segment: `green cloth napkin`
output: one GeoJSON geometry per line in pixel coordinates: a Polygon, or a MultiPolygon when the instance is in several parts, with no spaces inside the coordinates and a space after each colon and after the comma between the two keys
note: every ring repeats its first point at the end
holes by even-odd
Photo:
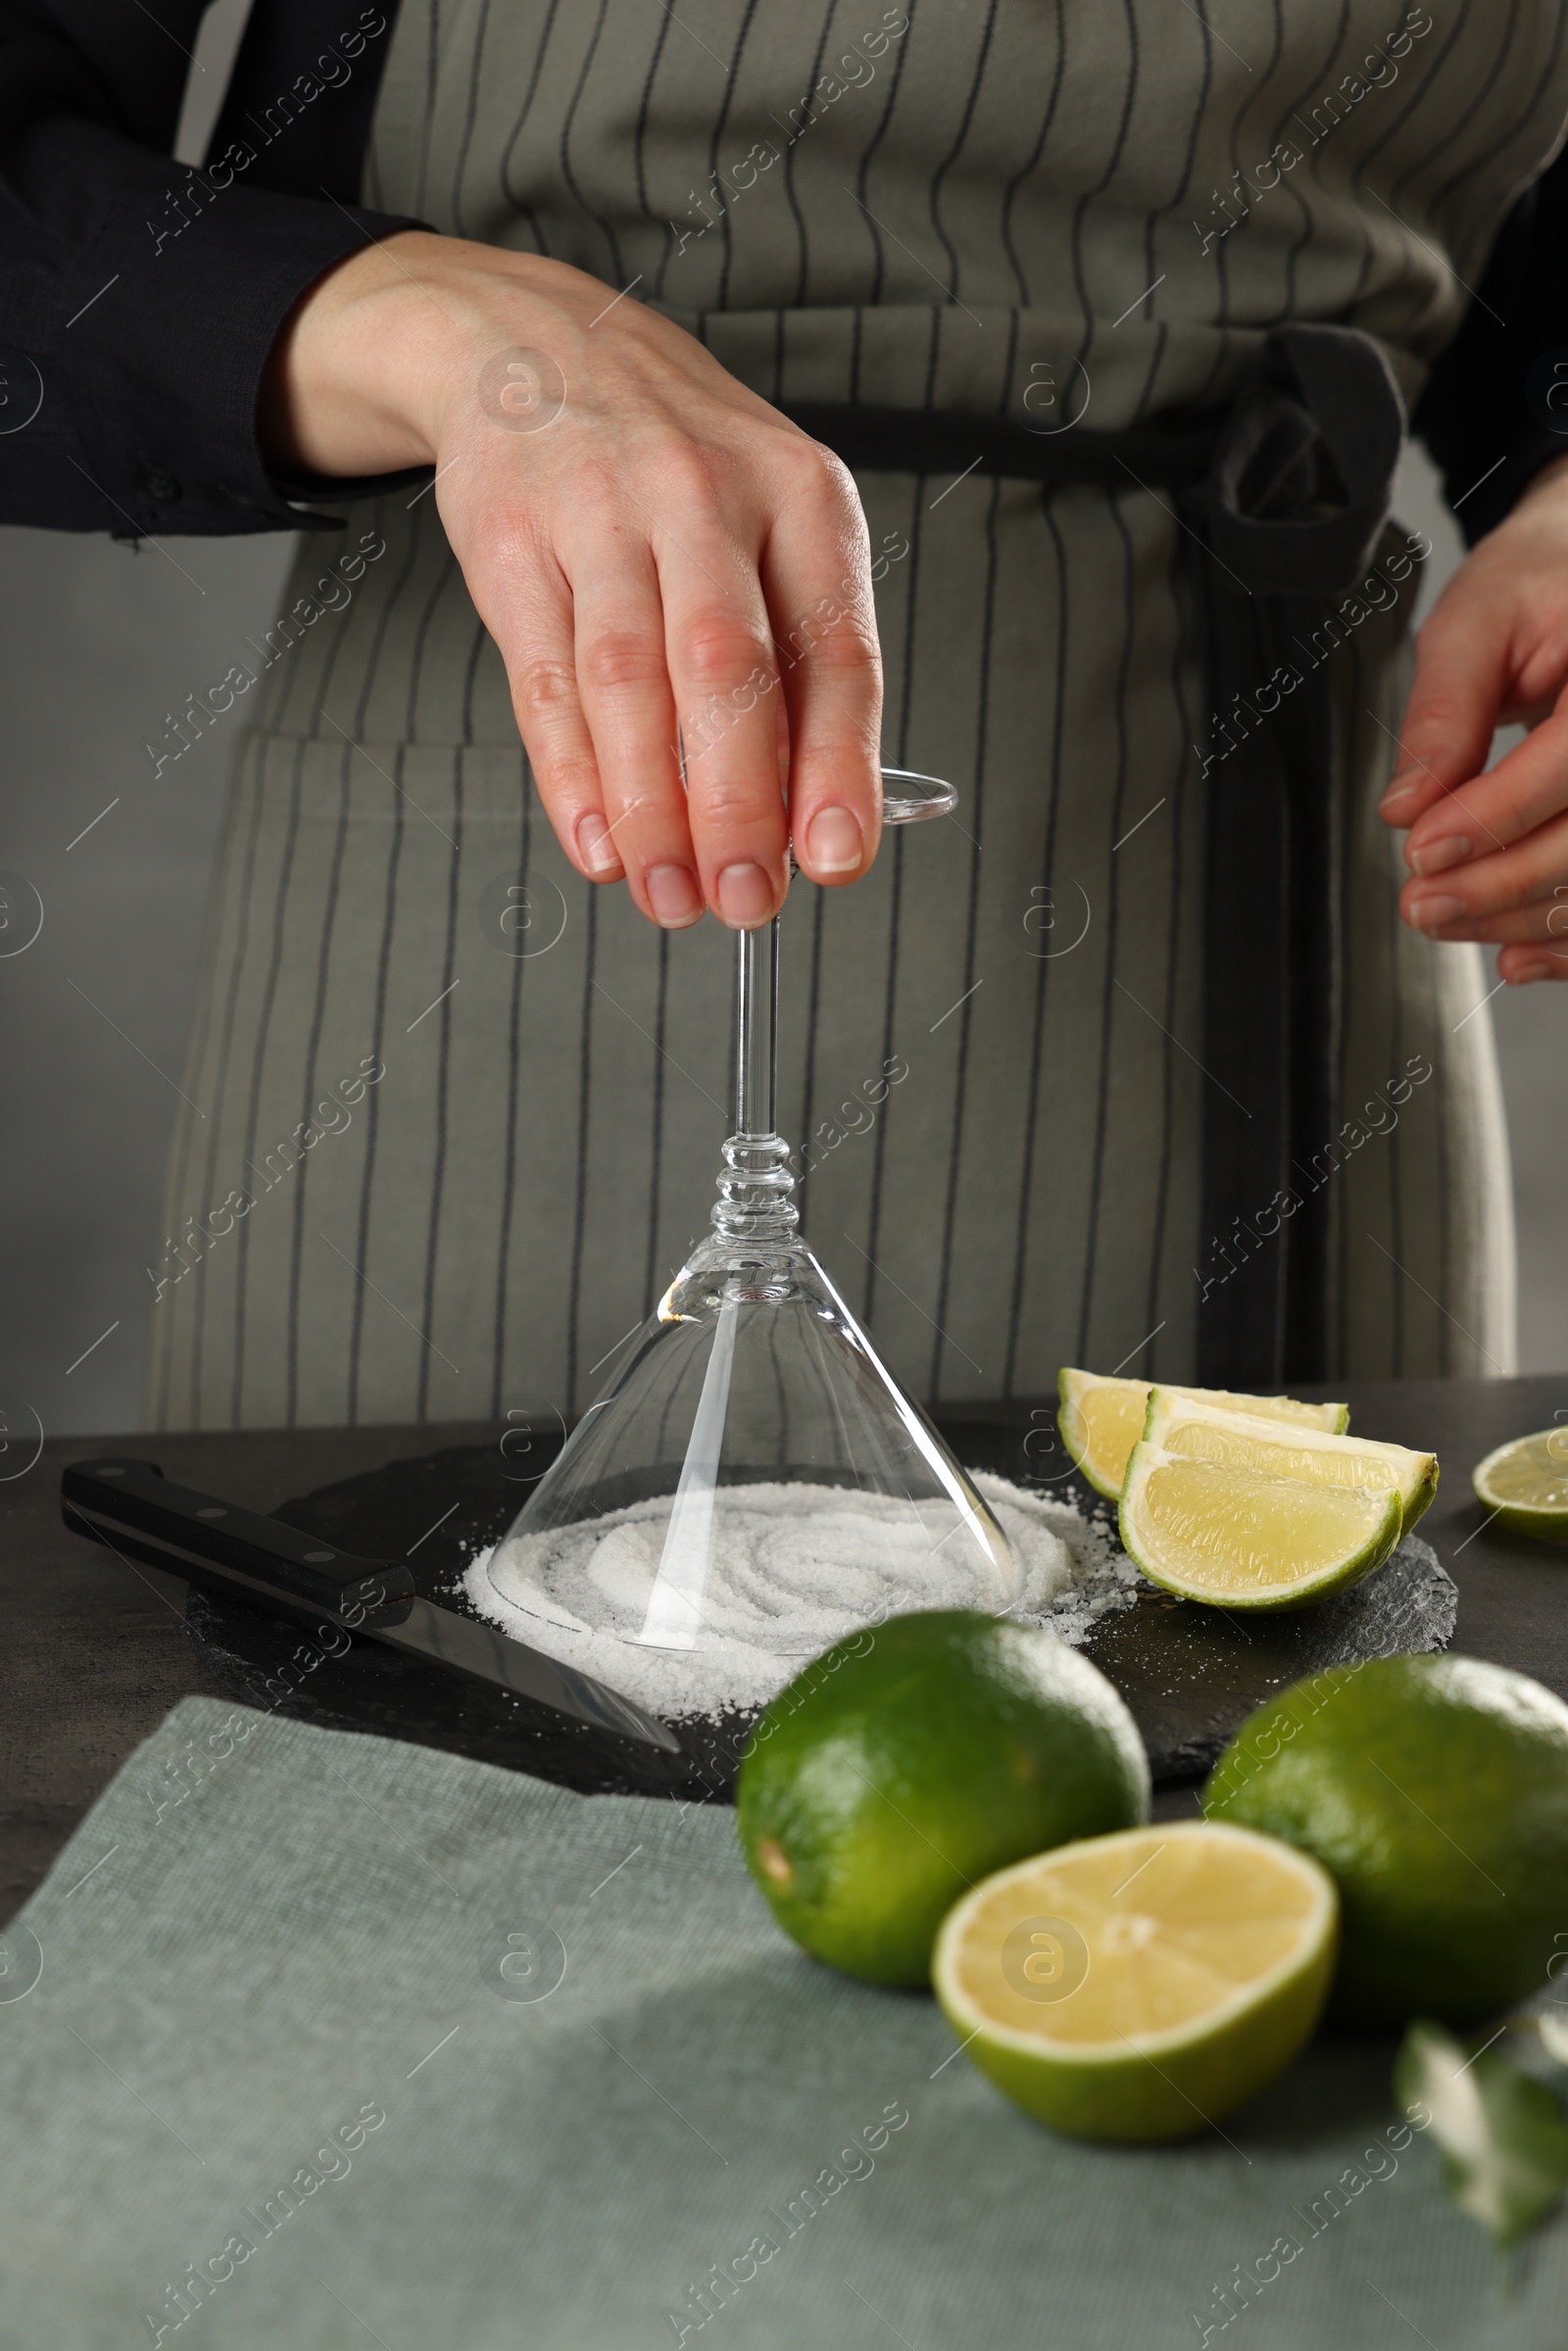
{"type": "Polygon", "coordinates": [[[120,2351],[133,2345],[406,2351],[649,2351],[676,2343],[828,2351],[1151,2351],[1208,2343],[1332,2351],[1424,2340],[1438,2351],[1558,2351],[1568,2332],[1568,2229],[1550,2228],[1509,2287],[1479,2230],[1446,2204],[1425,2140],[1391,2152],[1390,2044],[1327,2040],[1251,2108],[1183,2149],[1111,2151],[1056,2139],[1011,2109],[969,2066],[930,1999],[866,1988],[812,1964],[779,1935],[743,1869],[729,1812],[572,1793],[476,1763],[197,1699],[184,1702],[123,1768],[5,1940],[0,1997],[0,2109],[5,2119],[0,2341],[21,2351],[120,2351]]]}

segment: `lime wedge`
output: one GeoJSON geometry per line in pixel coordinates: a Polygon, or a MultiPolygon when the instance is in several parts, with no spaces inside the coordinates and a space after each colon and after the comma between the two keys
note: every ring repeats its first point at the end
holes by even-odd
{"type": "MultiPolygon", "coordinates": [[[[1130,1452],[1143,1434],[1151,1383],[1097,1375],[1067,1366],[1058,1374],[1058,1425],[1068,1452],[1091,1484],[1111,1499],[1119,1497],[1130,1452]]],[[[1165,1388],[1162,1393],[1331,1432],[1341,1432],[1348,1425],[1348,1407],[1342,1403],[1307,1404],[1285,1396],[1261,1397],[1195,1388],[1165,1388]]]]}
{"type": "Polygon", "coordinates": [[[1337,1949],[1338,1899],[1332,1879],[1314,1860],[1270,1837],[1215,1822],[1194,1821],[1128,1830],[1059,1847],[987,1877],[951,1910],[937,1939],[932,1980],[943,2008],[972,2061],[1012,2100],[1057,2131],[1098,2139],[1154,2140],[1190,2136],[1254,2095],[1288,2064],[1309,2036],[1325,2001],[1337,1949]]]}
{"type": "Polygon", "coordinates": [[[1398,1540],[1403,1516],[1397,1490],[1338,1486],[1270,1475],[1252,1467],[1179,1456],[1146,1441],[1134,1448],[1120,1504],[1119,1523],[1123,1547],[1148,1577],[1182,1596],[1235,1608],[1280,1609],[1318,1600],[1361,1579],[1384,1561],[1398,1540]]]}
{"type": "Polygon", "coordinates": [[[1568,1542],[1568,1427],[1560,1427],[1511,1441],[1490,1453],[1472,1473],[1477,1498],[1515,1531],[1553,1542],[1568,1542]]]}
{"type": "Polygon", "coordinates": [[[1290,1424],[1217,1406],[1182,1391],[1155,1385],[1152,1391],[1144,1438],[1175,1455],[1253,1468],[1272,1476],[1313,1480],[1324,1484],[1396,1490],[1401,1503],[1401,1533],[1408,1533],[1430,1504],[1437,1487],[1437,1456],[1393,1445],[1290,1424]]]}

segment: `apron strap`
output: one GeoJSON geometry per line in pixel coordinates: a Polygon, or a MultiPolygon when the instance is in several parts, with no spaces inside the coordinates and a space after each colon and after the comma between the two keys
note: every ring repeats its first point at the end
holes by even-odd
{"type": "Polygon", "coordinates": [[[1198,1377],[1204,1385],[1251,1389],[1329,1376],[1331,1189],[1305,1162],[1337,1134],[1343,1027],[1342,868],[1347,784],[1327,654],[1348,633],[1334,610],[1373,559],[1388,514],[1406,424],[1399,392],[1377,343],[1356,329],[1298,322],[1274,329],[1229,407],[1184,423],[1115,432],[1036,428],[1007,417],[824,404],[782,404],[783,413],[859,471],[975,472],[1048,483],[1164,489],[1175,494],[1205,635],[1210,709],[1207,728],[1203,998],[1202,1249],[1198,1377]]]}
{"type": "Polygon", "coordinates": [[[1348,788],[1331,655],[1349,632],[1337,607],[1376,556],[1404,436],[1404,406],[1381,351],[1367,335],[1332,325],[1290,325],[1270,333],[1256,369],[1233,401],[1207,480],[1182,494],[1203,597],[1211,702],[1206,774],[1202,1162],[1199,1381],[1248,1390],[1330,1377],[1334,1186],[1313,1162],[1339,1134],[1344,1018],[1343,877],[1348,788]]]}

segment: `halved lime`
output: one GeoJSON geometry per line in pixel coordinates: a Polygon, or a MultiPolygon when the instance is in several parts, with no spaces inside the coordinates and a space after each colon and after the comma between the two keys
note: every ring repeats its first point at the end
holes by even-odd
{"type": "Polygon", "coordinates": [[[1400,1496],[1403,1534],[1409,1532],[1432,1501],[1438,1479],[1437,1456],[1390,1444],[1329,1433],[1316,1427],[1293,1426],[1247,1411],[1233,1410],[1157,1384],[1152,1389],[1144,1439],[1176,1455],[1254,1468],[1271,1476],[1300,1478],[1338,1486],[1395,1489],[1400,1496]]]}
{"type": "MultiPolygon", "coordinates": [[[[1109,1498],[1119,1497],[1131,1450],[1142,1436],[1151,1391],[1150,1382],[1097,1375],[1066,1366],[1058,1374],[1058,1424],[1066,1450],[1091,1484],[1109,1498]]],[[[1170,1387],[1163,1393],[1338,1433],[1348,1426],[1348,1407],[1343,1403],[1308,1404],[1284,1396],[1250,1396],[1220,1391],[1170,1387]]]]}
{"type": "Polygon", "coordinates": [[[1384,1561],[1400,1537],[1402,1512],[1397,1490],[1336,1486],[1273,1476],[1248,1466],[1183,1457],[1147,1441],[1134,1447],[1119,1510],[1121,1541],[1130,1557],[1153,1581],[1182,1596],[1235,1608],[1277,1609],[1318,1600],[1358,1581],[1384,1561]]]}
{"type": "Polygon", "coordinates": [[[1333,1881],[1314,1860],[1272,1837],[1220,1823],[1195,1821],[1137,1828],[1066,1845],[1004,1869],[974,1887],[946,1918],[936,1944],[932,1981],[944,2010],[974,2063],[1015,2103],[1060,2131],[1098,2139],[1152,2140],[1190,2136],[1254,2095],[1288,2064],[1311,2033],[1326,1997],[1336,1955],[1338,1900],[1333,1881]]]}
{"type": "Polygon", "coordinates": [[[1568,1542],[1568,1425],[1510,1441],[1488,1455],[1473,1472],[1474,1489],[1483,1505],[1495,1512],[1506,1526],[1522,1533],[1557,1543],[1568,1542]]]}

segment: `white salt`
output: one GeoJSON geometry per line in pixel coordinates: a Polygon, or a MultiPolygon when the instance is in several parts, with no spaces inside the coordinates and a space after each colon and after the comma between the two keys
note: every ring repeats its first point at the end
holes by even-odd
{"type": "MultiPolygon", "coordinates": [[[[541,1537],[508,1538],[473,1559],[462,1587],[478,1614],[534,1646],[586,1672],[668,1720],[756,1709],[834,1641],[893,1614],[923,1608],[996,1605],[963,1562],[964,1543],[935,1546],[902,1500],[834,1488],[783,1483],[719,1489],[724,1510],[704,1593],[704,1632],[699,1647],[675,1650],[637,1641],[660,1567],[671,1508],[667,1495],[541,1537]]],[[[1044,1625],[1070,1641],[1081,1641],[1095,1618],[1132,1599],[1135,1573],[1105,1530],[1062,1500],[1047,1500],[987,1472],[972,1477],[1010,1543],[1024,1586],[1007,1616],[1044,1625]]]]}

